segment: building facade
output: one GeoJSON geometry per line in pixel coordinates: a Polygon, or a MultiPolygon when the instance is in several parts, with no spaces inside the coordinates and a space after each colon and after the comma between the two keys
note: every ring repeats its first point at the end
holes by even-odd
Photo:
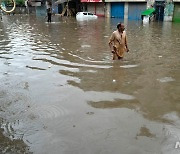
{"type": "MultiPolygon", "coordinates": [[[[141,20],[141,12],[149,8],[154,7],[155,9],[156,14],[156,18],[154,19],[161,21],[169,21],[180,22],[180,0],[69,0],[69,6],[72,11],[73,9],[74,15],[78,12],[81,11],[88,11],[93,13],[99,16],[106,17],[114,18],[118,18],[132,20],[141,20]]],[[[52,0],[53,2],[53,13],[57,14],[61,14],[62,13],[65,6],[66,6],[67,0],[52,0]]],[[[30,0],[35,2],[34,4],[36,8],[36,14],[39,15],[43,15],[46,13],[45,2],[47,0],[30,0]]]]}
{"type": "Polygon", "coordinates": [[[105,1],[103,0],[81,0],[82,5],[83,7],[83,11],[88,11],[93,13],[99,16],[105,16],[105,10],[106,6],[105,5],[105,1]]]}
{"type": "Polygon", "coordinates": [[[88,11],[93,13],[99,16],[102,16],[114,18],[118,18],[132,20],[141,20],[141,12],[149,8],[153,7],[155,8],[156,16],[155,20],[166,21],[180,21],[180,0],[81,0],[81,2],[83,7],[83,11],[88,11]]]}
{"type": "Polygon", "coordinates": [[[128,0],[107,0],[105,1],[107,4],[106,3],[107,7],[106,13],[107,17],[119,18],[133,20],[140,20],[141,18],[141,12],[145,10],[146,10],[147,6],[147,1],[145,0],[136,0],[132,1],[128,0]]]}
{"type": "Polygon", "coordinates": [[[173,16],[172,21],[176,22],[180,22],[180,0],[173,0],[174,4],[174,6],[173,15],[171,16],[173,16]]]}

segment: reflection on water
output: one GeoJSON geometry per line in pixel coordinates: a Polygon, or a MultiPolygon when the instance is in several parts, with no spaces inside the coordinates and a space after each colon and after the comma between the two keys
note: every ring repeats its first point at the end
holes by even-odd
{"type": "Polygon", "coordinates": [[[101,153],[105,154],[122,152],[123,153],[177,153],[178,149],[173,148],[180,137],[180,105],[179,86],[180,73],[179,69],[180,25],[175,23],[162,22],[153,22],[149,24],[143,25],[139,22],[131,21],[125,22],[128,36],[128,41],[130,52],[125,54],[124,60],[120,61],[112,61],[112,56],[109,50],[108,44],[108,40],[113,30],[115,30],[119,19],[112,19],[100,18],[94,21],[84,21],[78,22],[73,18],[68,18],[54,17],[52,24],[46,24],[43,18],[37,18],[33,16],[4,16],[0,26],[0,77],[1,81],[0,86],[0,120],[1,133],[0,141],[4,143],[0,153],[5,153],[4,149],[20,149],[22,153],[29,146],[29,152],[40,154],[49,153],[101,153]],[[22,146],[19,148],[19,139],[22,146]]]}
{"type": "Polygon", "coordinates": [[[145,127],[141,127],[140,132],[141,133],[137,134],[137,138],[139,136],[144,136],[152,138],[153,137],[157,137],[155,135],[150,133],[149,129],[145,127]]]}

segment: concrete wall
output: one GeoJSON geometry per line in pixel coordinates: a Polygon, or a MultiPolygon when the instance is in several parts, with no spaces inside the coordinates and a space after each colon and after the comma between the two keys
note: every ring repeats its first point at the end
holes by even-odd
{"type": "Polygon", "coordinates": [[[39,16],[46,16],[47,12],[46,10],[46,6],[44,5],[40,6],[37,6],[36,9],[36,15],[39,16]]]}
{"type": "Polygon", "coordinates": [[[174,8],[174,4],[172,0],[167,0],[165,5],[164,14],[164,21],[172,21],[174,8]]]}
{"type": "Polygon", "coordinates": [[[128,19],[128,2],[125,2],[124,9],[124,19],[128,19]]]}
{"type": "Polygon", "coordinates": [[[110,18],[111,16],[111,3],[106,3],[105,16],[106,17],[110,18]]]}

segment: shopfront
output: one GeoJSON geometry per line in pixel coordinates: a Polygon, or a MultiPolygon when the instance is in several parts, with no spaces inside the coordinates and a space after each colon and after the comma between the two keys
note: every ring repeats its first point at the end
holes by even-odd
{"type": "Polygon", "coordinates": [[[101,0],[81,0],[81,1],[83,4],[84,11],[87,11],[95,14],[99,16],[105,16],[105,3],[101,0]]]}

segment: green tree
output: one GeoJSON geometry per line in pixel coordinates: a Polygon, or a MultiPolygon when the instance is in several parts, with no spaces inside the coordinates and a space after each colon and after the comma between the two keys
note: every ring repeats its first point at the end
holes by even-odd
{"type": "Polygon", "coordinates": [[[16,0],[16,6],[25,6],[25,0],[16,0]]]}
{"type": "Polygon", "coordinates": [[[3,5],[7,7],[8,6],[12,6],[13,5],[13,1],[11,0],[2,0],[1,3],[2,7],[3,5]]]}

